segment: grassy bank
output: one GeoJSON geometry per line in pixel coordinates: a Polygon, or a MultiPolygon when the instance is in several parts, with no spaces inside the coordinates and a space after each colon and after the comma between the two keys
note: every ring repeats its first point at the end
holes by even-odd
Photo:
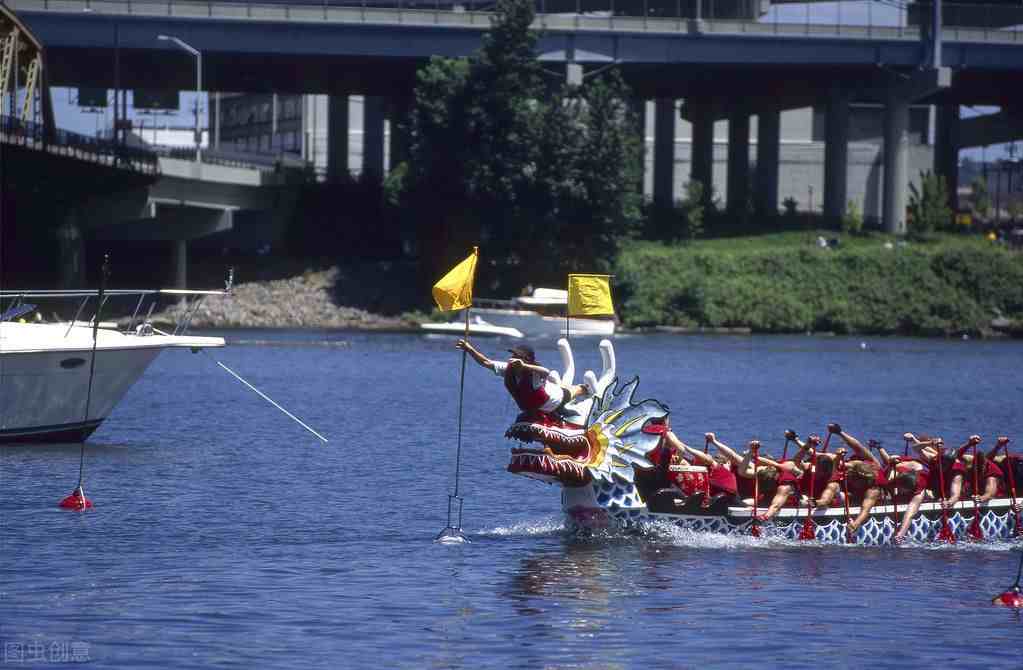
{"type": "MultiPolygon", "coordinates": [[[[758,236],[696,241],[684,247],[652,243],[636,243],[622,252],[616,270],[621,315],[626,326],[748,327],[757,332],[818,332],[934,335],[964,333],[983,334],[992,332],[992,319],[1006,317],[1018,334],[1023,319],[1023,256],[979,238],[956,236],[939,237],[929,242],[898,243],[884,236],[844,237],[837,248],[818,248],[814,243],[818,233],[794,232],[758,236]]],[[[834,232],[821,232],[827,238],[834,232]]]]}

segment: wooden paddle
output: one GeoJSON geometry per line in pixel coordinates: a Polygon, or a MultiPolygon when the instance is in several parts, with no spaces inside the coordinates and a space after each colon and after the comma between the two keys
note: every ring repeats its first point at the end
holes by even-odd
{"type": "Polygon", "coordinates": [[[942,515],[942,526],[936,539],[951,544],[955,544],[956,540],[949,523],[948,516],[948,511],[946,507],[946,500],[944,480],[943,453],[943,447],[939,445],[935,447],[937,454],[936,460],[939,478],[940,496],[940,503],[942,515]]]}

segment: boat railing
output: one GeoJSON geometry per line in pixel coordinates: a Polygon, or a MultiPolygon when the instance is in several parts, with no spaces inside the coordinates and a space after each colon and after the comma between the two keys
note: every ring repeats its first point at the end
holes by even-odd
{"type": "Polygon", "coordinates": [[[472,307],[485,308],[510,309],[518,309],[519,305],[514,300],[510,299],[480,298],[474,298],[472,307]]]}
{"type": "Polygon", "coordinates": [[[102,312],[111,297],[137,297],[134,308],[123,332],[134,333],[137,326],[147,323],[162,297],[178,297],[186,306],[177,316],[172,335],[181,335],[186,332],[195,314],[207,296],[230,296],[232,291],[233,277],[229,276],[226,287],[220,290],[168,289],[108,289],[101,292],[97,289],[47,290],[0,290],[0,322],[13,319],[35,310],[36,305],[28,305],[25,300],[73,300],[77,302],[77,308],[65,331],[66,338],[77,323],[92,324],[102,312]],[[102,293],[102,300],[91,319],[82,321],[82,313],[93,298],[99,299],[102,293]],[[144,318],[139,321],[139,315],[149,300],[149,305],[144,318]],[[33,308],[26,310],[27,305],[33,308]]]}

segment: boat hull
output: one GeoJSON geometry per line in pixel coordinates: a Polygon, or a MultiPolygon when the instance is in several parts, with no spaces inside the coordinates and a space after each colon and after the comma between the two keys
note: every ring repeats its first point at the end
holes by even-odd
{"type": "Polygon", "coordinates": [[[103,421],[160,352],[161,348],[134,347],[125,349],[103,349],[96,352],[95,370],[90,389],[89,375],[92,351],[77,351],[4,352],[0,359],[0,443],[25,443],[79,441],[86,439],[103,421]]]}
{"type": "MultiPolygon", "coordinates": [[[[626,496],[617,502],[605,485],[592,483],[585,486],[563,488],[562,500],[566,526],[570,531],[588,531],[598,529],[632,529],[651,524],[669,524],[691,531],[750,536],[753,517],[751,507],[711,507],[704,511],[696,500],[689,504],[681,504],[679,513],[652,511],[634,497],[626,496]]],[[[864,525],[856,531],[852,543],[869,546],[891,545],[905,506],[877,505],[864,525]]],[[[984,541],[1012,540],[1019,533],[1009,499],[995,499],[979,507],[980,525],[984,541]]],[[[826,544],[848,544],[844,508],[814,509],[811,516],[814,541],[826,544]]],[[[763,537],[791,540],[799,539],[806,524],[806,510],[785,508],[773,519],[767,522],[757,522],[763,537]]],[[[939,502],[923,503],[910,525],[906,540],[915,543],[936,542],[943,523],[939,502]]],[[[968,530],[973,521],[974,511],[972,502],[958,502],[948,515],[949,526],[957,541],[970,541],[968,530]]],[[[854,518],[859,512],[859,507],[852,507],[849,514],[854,518]]]]}
{"type": "MultiPolygon", "coordinates": [[[[566,337],[566,321],[565,317],[545,316],[530,310],[526,310],[474,307],[471,312],[492,325],[517,329],[527,337],[566,337]]],[[[569,329],[568,336],[612,336],[615,331],[615,322],[610,319],[576,318],[567,319],[569,329]]]]}
{"type": "Polygon", "coordinates": [[[40,426],[0,431],[0,444],[44,444],[77,443],[85,441],[101,425],[102,419],[88,422],[82,422],[53,426],[40,426]]]}

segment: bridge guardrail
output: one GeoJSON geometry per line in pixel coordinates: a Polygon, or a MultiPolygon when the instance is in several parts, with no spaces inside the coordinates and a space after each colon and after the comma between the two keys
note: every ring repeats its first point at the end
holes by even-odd
{"type": "MultiPolygon", "coordinates": [[[[207,164],[256,170],[266,173],[272,173],[279,172],[284,169],[295,169],[304,170],[311,169],[311,164],[301,159],[281,154],[253,154],[206,147],[202,152],[202,163],[207,164]]],[[[184,147],[157,145],[150,145],[150,148],[161,156],[182,160],[194,160],[195,154],[195,149],[191,147],[184,147]]]]}
{"type": "Polygon", "coordinates": [[[117,143],[64,130],[57,129],[51,138],[47,138],[43,125],[9,116],[0,116],[0,142],[45,151],[49,153],[131,170],[145,174],[159,174],[158,156],[153,152],[117,143]]]}
{"type": "MultiPolygon", "coordinates": [[[[815,3],[774,4],[767,14],[747,20],[740,17],[756,15],[760,3],[753,0],[644,0],[640,2],[612,0],[538,0],[535,27],[542,30],[603,31],[654,33],[704,32],[714,34],[783,35],[899,40],[920,38],[920,28],[910,24],[910,14],[927,24],[926,6],[912,9],[900,0],[840,0],[810,9],[815,3]],[[696,3],[700,1],[701,19],[696,21],[696,3]]],[[[490,25],[492,1],[470,0],[455,4],[450,0],[394,0],[388,4],[374,0],[308,0],[302,1],[276,0],[5,0],[16,11],[45,11],[158,17],[278,20],[282,21],[424,26],[480,29],[490,25]]],[[[942,35],[948,40],[968,42],[1023,42],[1023,7],[942,2],[944,15],[958,21],[972,21],[973,25],[946,25],[942,35]]]]}

